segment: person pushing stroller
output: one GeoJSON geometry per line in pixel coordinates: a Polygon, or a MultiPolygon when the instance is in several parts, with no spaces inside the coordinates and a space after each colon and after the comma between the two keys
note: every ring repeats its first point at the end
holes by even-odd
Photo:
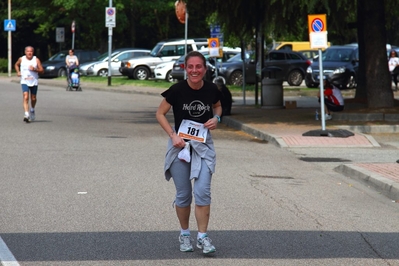
{"type": "Polygon", "coordinates": [[[66,64],[67,68],[67,79],[68,85],[67,90],[72,90],[72,88],[75,88],[80,90],[79,77],[79,61],[76,55],[74,55],[74,50],[70,49],[68,54],[65,59],[66,64]]]}
{"type": "Polygon", "coordinates": [[[79,64],[79,61],[76,55],[74,55],[74,50],[70,48],[69,53],[66,57],[65,60],[67,68],[67,76],[68,84],[71,84],[71,75],[74,71],[74,70],[78,68],[79,64]]]}

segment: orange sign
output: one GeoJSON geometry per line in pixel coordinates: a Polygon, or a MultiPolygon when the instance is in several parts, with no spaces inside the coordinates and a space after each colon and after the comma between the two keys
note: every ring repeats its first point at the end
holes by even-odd
{"type": "Polygon", "coordinates": [[[326,32],[327,30],[326,14],[315,14],[311,15],[308,15],[308,22],[309,34],[313,32],[318,33],[322,32],[326,32]]]}
{"type": "Polygon", "coordinates": [[[185,24],[186,14],[186,4],[183,0],[179,0],[175,2],[175,10],[177,18],[180,23],[185,24]]]}
{"type": "Polygon", "coordinates": [[[208,41],[208,47],[211,48],[219,48],[219,38],[209,38],[208,41]]]}

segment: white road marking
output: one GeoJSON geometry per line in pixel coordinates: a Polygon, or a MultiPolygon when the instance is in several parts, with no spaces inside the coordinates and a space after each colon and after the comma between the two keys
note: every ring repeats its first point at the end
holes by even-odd
{"type": "Polygon", "coordinates": [[[8,248],[6,244],[0,236],[0,261],[3,266],[18,266],[20,265],[16,260],[12,253],[11,252],[8,248]]]}

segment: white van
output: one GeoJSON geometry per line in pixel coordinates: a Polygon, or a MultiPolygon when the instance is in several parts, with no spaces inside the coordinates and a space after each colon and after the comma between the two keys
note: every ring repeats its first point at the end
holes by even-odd
{"type": "Polygon", "coordinates": [[[185,46],[187,43],[187,53],[191,51],[196,51],[208,47],[208,38],[199,38],[197,39],[181,39],[169,40],[158,42],[152,50],[149,56],[142,57],[138,58],[134,58],[121,62],[121,66],[119,70],[121,74],[130,78],[141,80],[145,80],[154,75],[154,70],[157,65],[168,62],[176,60],[185,54],[185,46]]]}

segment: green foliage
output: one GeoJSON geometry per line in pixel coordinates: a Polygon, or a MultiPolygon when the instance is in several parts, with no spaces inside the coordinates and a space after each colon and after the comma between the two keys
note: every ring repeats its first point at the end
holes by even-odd
{"type": "Polygon", "coordinates": [[[0,58],[0,73],[4,73],[8,72],[8,59],[4,58],[0,58]]]}
{"type": "MultiPolygon", "coordinates": [[[[207,0],[186,0],[189,16],[188,37],[209,37],[209,25],[215,23],[220,23],[224,33],[224,41],[226,46],[239,46],[242,40],[246,43],[254,42],[254,36],[259,24],[259,30],[267,38],[278,40],[308,40],[307,14],[327,14],[328,30],[328,40],[335,44],[340,44],[357,41],[356,22],[357,24],[356,1],[348,0],[215,0],[211,3],[207,0]]],[[[74,19],[76,24],[75,41],[75,49],[95,49],[103,52],[108,49],[108,30],[105,26],[105,9],[109,2],[102,0],[12,0],[12,18],[17,21],[17,31],[13,33],[13,61],[23,53],[23,47],[29,44],[35,47],[41,59],[45,60],[60,49],[70,48],[72,44],[72,34],[70,27],[74,19]],[[65,43],[55,43],[55,31],[56,27],[65,27],[65,43]]],[[[129,0],[114,0],[113,4],[117,11],[116,16],[116,26],[113,30],[113,48],[128,47],[134,47],[152,48],[158,41],[168,38],[184,38],[185,25],[178,22],[175,13],[174,1],[166,0],[137,1],[129,0]]],[[[399,27],[399,10],[396,6],[398,2],[385,0],[380,3],[385,3],[386,16],[387,42],[393,44],[399,44],[399,35],[395,33],[399,27]]],[[[0,16],[7,19],[7,1],[0,1],[0,16]]],[[[0,35],[0,47],[7,47],[7,33],[3,31],[0,35]]],[[[6,50],[2,48],[0,56],[5,56],[6,50]]]]}

